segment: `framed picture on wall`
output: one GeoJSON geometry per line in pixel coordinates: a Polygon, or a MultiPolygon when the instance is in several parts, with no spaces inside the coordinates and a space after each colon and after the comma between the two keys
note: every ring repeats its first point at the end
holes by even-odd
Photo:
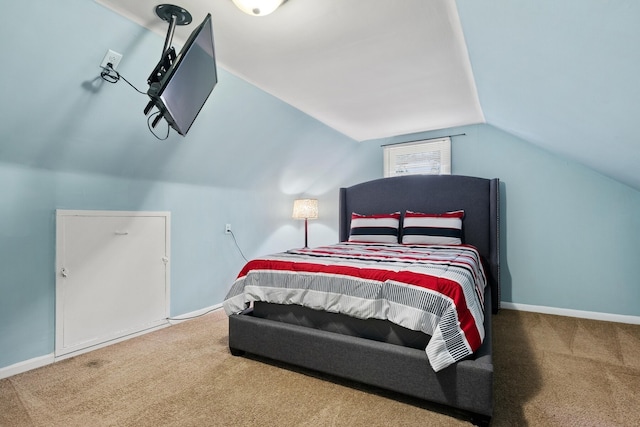
{"type": "Polygon", "coordinates": [[[402,175],[421,174],[433,174],[431,175],[451,174],[451,140],[449,136],[441,138],[388,145],[384,146],[384,177],[390,177],[402,175]]]}

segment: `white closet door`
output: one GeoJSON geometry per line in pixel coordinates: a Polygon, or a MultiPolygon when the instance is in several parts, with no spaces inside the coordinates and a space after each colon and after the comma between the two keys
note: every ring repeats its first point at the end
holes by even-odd
{"type": "Polygon", "coordinates": [[[170,214],[165,212],[74,211],[57,210],[56,346],[55,353],[56,357],[83,350],[168,324],[169,310],[169,230],[170,214]]]}

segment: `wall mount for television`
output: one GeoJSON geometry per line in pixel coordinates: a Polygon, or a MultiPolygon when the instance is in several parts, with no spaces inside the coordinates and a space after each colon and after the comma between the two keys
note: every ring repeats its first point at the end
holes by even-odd
{"type": "MultiPolygon", "coordinates": [[[[171,46],[175,30],[176,25],[189,25],[192,21],[192,16],[185,8],[170,4],[161,4],[155,7],[155,14],[161,19],[169,23],[169,27],[167,33],[161,58],[159,62],[148,78],[147,81],[150,87],[148,94],[152,99],[147,105],[144,110],[144,114],[148,115],[149,111],[157,104],[153,100],[153,96],[156,95],[155,91],[159,86],[161,80],[167,71],[175,61],[177,57],[175,49],[171,46]]],[[[164,115],[160,114],[152,122],[151,127],[155,128],[157,124],[164,115]]]]}
{"type": "Polygon", "coordinates": [[[163,55],[171,46],[172,41],[176,25],[189,25],[192,21],[192,16],[187,10],[181,7],[169,4],[163,4],[156,6],[155,11],[156,15],[163,20],[170,23],[164,46],[163,55]]]}

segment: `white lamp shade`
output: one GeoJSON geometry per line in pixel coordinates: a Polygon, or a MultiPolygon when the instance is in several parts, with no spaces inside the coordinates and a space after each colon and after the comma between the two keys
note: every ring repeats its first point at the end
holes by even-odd
{"type": "Polygon", "coordinates": [[[285,0],[232,0],[235,5],[241,10],[246,13],[253,16],[264,16],[269,14],[275,11],[285,0]]]}
{"type": "Polygon", "coordinates": [[[318,219],[318,203],[317,199],[298,199],[294,201],[293,212],[292,217],[295,219],[318,219]]]}

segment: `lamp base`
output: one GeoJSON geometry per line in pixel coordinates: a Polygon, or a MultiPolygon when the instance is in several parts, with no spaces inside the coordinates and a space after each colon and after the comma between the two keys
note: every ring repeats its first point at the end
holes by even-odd
{"type": "Polygon", "coordinates": [[[303,249],[307,249],[308,247],[308,219],[305,218],[305,238],[305,245],[303,249]]]}

